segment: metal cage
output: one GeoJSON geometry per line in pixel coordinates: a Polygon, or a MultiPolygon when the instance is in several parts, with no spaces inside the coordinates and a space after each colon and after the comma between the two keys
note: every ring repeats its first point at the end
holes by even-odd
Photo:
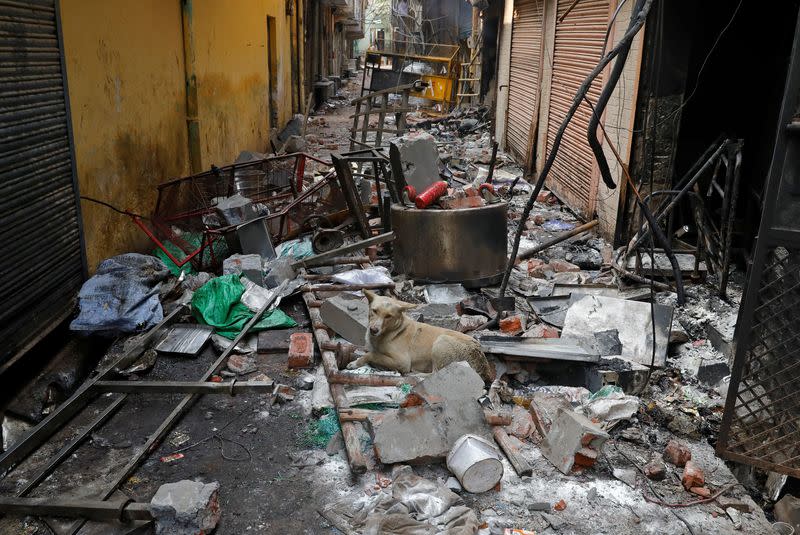
{"type": "Polygon", "coordinates": [[[800,35],[796,32],[772,163],[767,181],[761,223],[736,332],[737,348],[717,450],[721,457],[800,478],[800,113],[800,35]]]}

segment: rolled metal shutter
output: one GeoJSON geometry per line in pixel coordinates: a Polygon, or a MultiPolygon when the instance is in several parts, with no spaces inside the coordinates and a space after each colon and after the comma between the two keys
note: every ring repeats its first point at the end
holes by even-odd
{"type": "Polygon", "coordinates": [[[70,134],[69,112],[56,0],[0,0],[0,242],[2,246],[2,267],[0,273],[0,371],[29,344],[72,311],[75,296],[86,276],[70,134]]]}
{"type": "MultiPolygon", "coordinates": [[[[569,109],[580,85],[600,60],[603,52],[602,48],[609,20],[609,0],[582,0],[575,4],[573,0],[558,0],[558,13],[556,21],[560,19],[570,6],[575,5],[564,20],[556,25],[551,89],[547,131],[547,155],[551,151],[554,137],[569,109]]],[[[598,184],[594,158],[586,138],[592,111],[588,104],[582,102],[565,133],[556,159],[549,175],[548,186],[574,210],[590,217],[594,211],[598,184]]],[[[603,79],[602,74],[595,79],[587,96],[591,102],[596,103],[602,89],[603,79]]]]}
{"type": "Polygon", "coordinates": [[[513,19],[509,85],[509,98],[507,116],[507,131],[506,144],[511,153],[523,164],[527,164],[531,145],[530,140],[533,119],[536,111],[539,97],[540,59],[542,45],[544,0],[523,0],[515,2],[513,19]]]}

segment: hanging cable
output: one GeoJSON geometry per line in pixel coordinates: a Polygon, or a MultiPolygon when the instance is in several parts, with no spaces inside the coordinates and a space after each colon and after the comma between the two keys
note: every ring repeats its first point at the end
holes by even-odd
{"type": "MultiPolygon", "coordinates": [[[[632,43],[632,39],[624,46],[620,48],[614,66],[609,74],[609,78],[601,92],[593,111],[594,112],[590,120],[587,133],[588,142],[596,160],[603,181],[609,189],[615,189],[616,185],[611,175],[608,163],[598,136],[598,127],[600,119],[612,94],[615,89],[624,69],[632,43]]],[[[634,7],[634,14],[640,11],[644,0],[638,0],[634,7]]],[[[629,32],[636,23],[636,19],[631,17],[628,28],[629,32]]]]}

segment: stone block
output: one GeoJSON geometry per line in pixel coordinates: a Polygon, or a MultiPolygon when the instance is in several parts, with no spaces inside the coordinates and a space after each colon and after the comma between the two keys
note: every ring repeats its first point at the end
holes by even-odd
{"type": "Polygon", "coordinates": [[[406,184],[413,186],[419,193],[423,191],[439,179],[439,155],[434,137],[427,133],[412,133],[392,140],[391,143],[399,149],[400,159],[406,184]]]}
{"type": "Polygon", "coordinates": [[[448,329],[454,330],[458,329],[459,319],[455,309],[455,305],[442,303],[430,303],[432,304],[422,305],[409,311],[408,316],[416,321],[448,329]]]}
{"type": "Polygon", "coordinates": [[[156,534],[161,535],[194,535],[210,533],[214,530],[220,518],[221,513],[218,500],[219,483],[215,482],[205,484],[198,481],[183,480],[175,483],[163,484],[157,491],[150,503],[150,510],[156,525],[156,534]]]}
{"type": "Polygon", "coordinates": [[[364,346],[366,342],[366,335],[368,327],[369,306],[367,302],[357,297],[345,294],[341,294],[325,300],[320,307],[320,314],[323,322],[341,336],[351,343],[358,346],[364,346]]]}
{"type": "Polygon", "coordinates": [[[666,468],[664,464],[661,460],[655,459],[644,466],[643,470],[646,477],[652,480],[663,480],[666,474],[666,468]]]}
{"type": "Polygon", "coordinates": [[[264,287],[264,278],[262,270],[262,259],[260,255],[256,254],[234,254],[227,258],[223,262],[223,274],[243,274],[251,281],[260,286],[264,287]]]}
{"type": "Polygon", "coordinates": [[[487,316],[465,314],[460,316],[456,330],[463,333],[469,332],[477,329],[486,323],[488,320],[487,316]]]}
{"type": "Polygon", "coordinates": [[[477,400],[483,393],[483,380],[466,362],[455,362],[432,374],[413,388],[408,397],[414,399],[413,403],[404,403],[405,406],[395,411],[388,411],[373,420],[373,441],[376,454],[383,464],[402,462],[425,462],[446,457],[456,440],[465,434],[475,434],[491,441],[491,431],[485,421],[483,410],[477,400]]]}
{"type": "Polygon", "coordinates": [[[582,467],[591,466],[599,453],[604,442],[609,438],[608,434],[582,415],[572,411],[559,408],[558,413],[542,445],[542,454],[563,473],[568,475],[576,464],[582,467]]]}

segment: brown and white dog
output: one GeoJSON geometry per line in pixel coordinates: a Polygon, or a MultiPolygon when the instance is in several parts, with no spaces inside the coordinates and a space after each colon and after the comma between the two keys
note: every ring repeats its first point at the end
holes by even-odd
{"type": "Polygon", "coordinates": [[[369,327],[367,335],[367,353],[349,364],[347,369],[353,369],[368,364],[404,373],[415,372],[430,373],[442,368],[455,361],[465,361],[488,382],[494,380],[494,371],[488,362],[477,341],[468,335],[455,331],[417,322],[405,315],[404,312],[417,306],[391,298],[380,296],[368,290],[363,290],[369,302],[369,327]]]}

